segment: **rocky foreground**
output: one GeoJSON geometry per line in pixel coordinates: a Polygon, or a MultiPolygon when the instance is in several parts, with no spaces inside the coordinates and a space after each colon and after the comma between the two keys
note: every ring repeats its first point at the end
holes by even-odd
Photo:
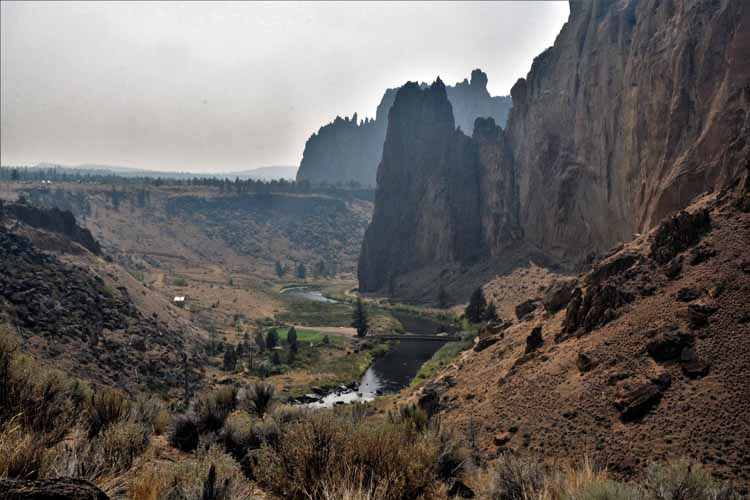
{"type": "Polygon", "coordinates": [[[424,405],[439,413],[444,423],[478,435],[481,448],[490,458],[509,451],[535,454],[551,460],[587,455],[625,477],[641,473],[649,462],[687,456],[706,465],[718,477],[732,479],[738,484],[750,485],[750,429],[747,418],[750,407],[750,263],[750,184],[745,185],[744,192],[712,194],[661,224],[649,234],[616,248],[578,278],[557,282],[536,299],[518,305],[515,318],[485,326],[476,345],[418,395],[424,405]]]}

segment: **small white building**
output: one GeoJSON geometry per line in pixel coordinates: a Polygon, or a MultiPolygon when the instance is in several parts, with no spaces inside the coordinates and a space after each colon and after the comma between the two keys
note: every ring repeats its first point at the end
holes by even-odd
{"type": "Polygon", "coordinates": [[[186,297],[184,296],[175,296],[173,299],[173,304],[177,306],[177,307],[184,308],[184,307],[186,303],[186,297]]]}

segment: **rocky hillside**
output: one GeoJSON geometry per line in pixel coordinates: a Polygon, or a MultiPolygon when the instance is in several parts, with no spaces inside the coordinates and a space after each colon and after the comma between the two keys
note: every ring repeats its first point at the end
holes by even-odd
{"type": "MultiPolygon", "coordinates": [[[[14,216],[6,214],[5,223],[0,225],[0,325],[13,328],[22,340],[22,348],[39,359],[69,373],[97,383],[120,387],[130,392],[146,389],[165,393],[182,388],[183,374],[182,352],[188,354],[192,381],[195,388],[199,378],[192,368],[199,363],[192,358],[203,354],[198,348],[201,336],[195,328],[169,313],[170,306],[161,298],[135,281],[123,270],[88,251],[84,246],[62,234],[17,224],[14,216]]],[[[61,215],[56,211],[34,208],[35,212],[46,220],[61,215]]],[[[74,219],[69,212],[61,212],[66,219],[74,219]]],[[[76,234],[84,230],[75,225],[76,234]]]]}
{"type": "MultiPolygon", "coordinates": [[[[308,139],[296,180],[306,180],[316,183],[326,182],[330,184],[356,182],[365,186],[374,186],[388,124],[388,115],[394,101],[398,89],[387,89],[377,109],[375,119],[366,119],[360,122],[356,113],[350,118],[337,117],[334,121],[322,127],[308,139]]],[[[477,69],[472,72],[470,81],[466,79],[452,87],[447,87],[447,94],[453,109],[456,125],[468,133],[472,133],[475,117],[491,117],[504,126],[511,106],[511,99],[507,96],[491,96],[486,88],[488,79],[486,74],[477,69]]]]}
{"type": "Polygon", "coordinates": [[[650,461],[688,457],[705,464],[719,477],[732,479],[739,485],[750,485],[750,428],[746,423],[750,404],[750,374],[746,368],[750,355],[750,257],[747,252],[750,241],[750,183],[741,191],[716,194],[697,201],[688,210],[668,219],[648,234],[618,248],[575,279],[556,283],[541,297],[517,308],[518,319],[485,326],[476,345],[417,395],[423,405],[439,412],[444,425],[476,434],[480,450],[489,457],[508,451],[530,452],[551,460],[584,455],[626,477],[641,472],[650,461]]]}
{"type": "Polygon", "coordinates": [[[552,47],[537,57],[527,78],[519,80],[512,90],[513,106],[505,131],[484,122],[472,137],[448,137],[443,84],[421,90],[412,85],[401,90],[393,108],[379,173],[374,217],[364,243],[360,261],[360,286],[365,291],[384,291],[388,283],[414,270],[500,260],[509,247],[525,246],[571,269],[589,257],[652,227],[664,217],[688,204],[696,195],[725,187],[747,173],[750,152],[750,36],[750,8],[743,2],[698,0],[686,2],[662,2],[646,0],[571,2],[571,16],[552,47]],[[429,141],[442,152],[431,154],[417,139],[429,141]],[[420,112],[440,119],[414,121],[420,112]]]}

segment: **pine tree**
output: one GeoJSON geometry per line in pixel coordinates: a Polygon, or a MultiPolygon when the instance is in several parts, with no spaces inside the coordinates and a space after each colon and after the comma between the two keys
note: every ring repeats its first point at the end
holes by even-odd
{"type": "Polygon", "coordinates": [[[223,366],[225,371],[229,372],[233,372],[236,368],[237,358],[236,351],[232,345],[228,345],[224,351],[223,366]]]}
{"type": "Polygon", "coordinates": [[[296,270],[296,274],[298,279],[305,280],[306,278],[306,269],[303,263],[299,263],[296,270]]]}
{"type": "Polygon", "coordinates": [[[275,365],[280,365],[281,363],[280,357],[278,351],[274,351],[272,358],[272,363],[275,365]]]}
{"type": "Polygon", "coordinates": [[[369,327],[368,317],[361,298],[358,298],[354,311],[351,326],[355,328],[358,336],[363,337],[367,335],[369,327]]]}
{"type": "Polygon", "coordinates": [[[287,334],[287,342],[289,345],[291,351],[296,353],[298,349],[298,338],[296,330],[293,325],[289,330],[287,334]]]}
{"type": "Polygon", "coordinates": [[[277,260],[275,263],[275,271],[277,275],[279,278],[283,277],[286,271],[285,267],[283,266],[281,262],[277,260]]]}
{"type": "Polygon", "coordinates": [[[484,319],[487,304],[482,290],[480,286],[473,293],[465,310],[465,317],[472,323],[478,323],[484,319]]]}
{"type": "Polygon", "coordinates": [[[267,349],[272,349],[278,345],[279,338],[278,333],[276,329],[272,329],[267,332],[265,344],[267,349]]]}

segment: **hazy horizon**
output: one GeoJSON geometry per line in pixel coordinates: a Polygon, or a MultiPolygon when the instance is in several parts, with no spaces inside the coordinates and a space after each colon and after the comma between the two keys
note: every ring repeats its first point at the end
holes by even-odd
{"type": "Polygon", "coordinates": [[[219,173],[269,166],[298,166],[307,137],[337,116],[372,117],[385,89],[401,85],[409,80],[432,82],[438,75],[450,86],[468,77],[472,69],[480,68],[488,74],[490,94],[506,95],[518,78],[525,77],[535,56],[551,45],[568,15],[568,2],[346,3],[20,3],[3,1],[0,5],[0,163],[4,165],[32,165],[43,162],[67,165],[102,164],[152,170],[219,173]]]}

